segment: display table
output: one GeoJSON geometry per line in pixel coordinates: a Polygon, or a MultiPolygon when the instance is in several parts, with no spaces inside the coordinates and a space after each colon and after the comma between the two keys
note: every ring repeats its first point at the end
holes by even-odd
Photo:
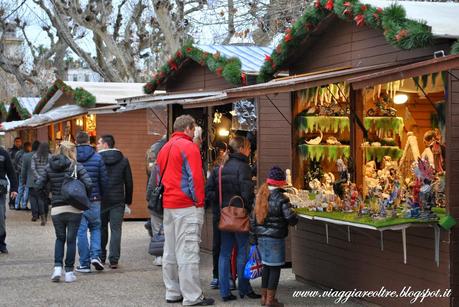
{"type": "Polygon", "coordinates": [[[424,222],[417,219],[393,219],[402,221],[409,220],[411,221],[398,223],[394,222],[392,225],[380,226],[371,225],[363,223],[341,220],[333,218],[326,218],[328,217],[313,215],[317,212],[312,212],[309,214],[302,212],[297,215],[302,218],[310,220],[323,222],[325,223],[326,241],[327,245],[329,243],[328,230],[328,225],[330,224],[347,226],[348,234],[348,242],[351,242],[350,227],[353,227],[380,231],[380,241],[381,251],[384,251],[384,231],[388,230],[401,231],[403,248],[403,260],[405,265],[407,261],[406,229],[410,227],[432,227],[434,231],[434,236],[435,262],[438,268],[439,267],[440,233],[440,228],[437,221],[432,221],[424,222]]]}

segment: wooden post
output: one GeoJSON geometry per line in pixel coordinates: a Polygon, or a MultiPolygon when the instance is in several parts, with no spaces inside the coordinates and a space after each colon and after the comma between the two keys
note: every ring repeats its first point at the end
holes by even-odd
{"type": "Polygon", "coordinates": [[[364,101],[363,96],[363,90],[354,90],[351,85],[350,94],[350,113],[351,111],[350,120],[350,142],[351,156],[353,163],[353,170],[351,174],[351,180],[357,184],[357,186],[361,186],[363,183],[363,151],[361,145],[363,143],[364,139],[363,127],[360,127],[357,122],[359,120],[363,125],[363,105],[364,101]]]}

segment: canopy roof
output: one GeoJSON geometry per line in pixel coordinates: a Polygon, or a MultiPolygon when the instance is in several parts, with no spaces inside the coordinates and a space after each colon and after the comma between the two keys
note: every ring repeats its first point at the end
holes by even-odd
{"type": "Polygon", "coordinates": [[[87,114],[87,109],[77,105],[64,105],[51,110],[45,113],[41,114],[34,114],[31,118],[24,120],[9,122],[5,122],[1,124],[0,130],[4,131],[8,131],[13,130],[20,128],[34,128],[40,126],[47,125],[53,122],[60,121],[68,118],[72,118],[80,115],[87,114]]]}

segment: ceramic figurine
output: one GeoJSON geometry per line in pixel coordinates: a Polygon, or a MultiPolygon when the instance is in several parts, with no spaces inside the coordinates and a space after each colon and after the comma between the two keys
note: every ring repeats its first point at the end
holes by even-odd
{"type": "Polygon", "coordinates": [[[329,136],[326,141],[327,144],[330,145],[338,145],[342,144],[337,140],[337,138],[333,136],[329,136]]]}
{"type": "Polygon", "coordinates": [[[316,145],[320,144],[323,138],[323,134],[321,130],[319,130],[320,136],[317,137],[309,140],[305,142],[308,144],[311,145],[316,145]]]}

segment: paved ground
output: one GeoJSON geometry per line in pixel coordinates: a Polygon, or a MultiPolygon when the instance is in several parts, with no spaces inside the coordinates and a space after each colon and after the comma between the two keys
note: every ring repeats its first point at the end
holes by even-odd
{"type": "MultiPolygon", "coordinates": [[[[152,265],[152,258],[147,252],[149,239],[142,222],[126,222],[123,226],[122,255],[120,262],[120,268],[116,270],[106,269],[103,273],[78,274],[78,280],[73,284],[55,283],[50,281],[53,265],[54,229],[51,223],[44,227],[39,226],[38,222],[30,223],[30,211],[12,211],[7,208],[8,255],[0,254],[0,306],[166,306],[175,306],[171,304],[165,304],[161,268],[152,265]]],[[[314,286],[296,281],[290,269],[283,269],[280,285],[280,299],[288,306],[335,306],[332,299],[293,298],[292,293],[296,290],[316,290],[314,286]]],[[[202,253],[201,268],[201,281],[206,295],[217,299],[216,305],[227,306],[259,306],[258,300],[239,299],[231,304],[222,302],[219,297],[218,290],[211,290],[208,286],[211,276],[212,260],[209,254],[202,253]]],[[[375,306],[359,301],[348,302],[345,306],[375,306]]],[[[255,290],[260,288],[260,279],[256,279],[252,284],[255,290]]]]}

